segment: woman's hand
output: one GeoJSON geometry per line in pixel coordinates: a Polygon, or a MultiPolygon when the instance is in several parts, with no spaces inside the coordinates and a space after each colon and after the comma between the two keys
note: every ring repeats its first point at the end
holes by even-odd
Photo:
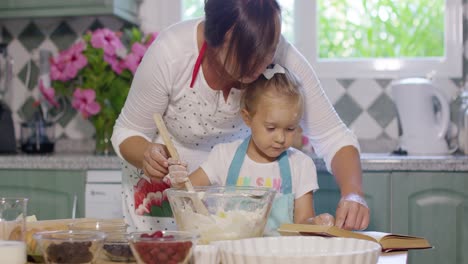
{"type": "Polygon", "coordinates": [[[336,212],[336,219],[335,226],[345,229],[350,230],[363,230],[368,227],[370,215],[370,211],[363,197],[357,194],[351,193],[341,198],[336,212]]]}
{"type": "Polygon", "coordinates": [[[332,215],[327,213],[324,213],[308,219],[306,220],[307,224],[319,225],[332,226],[335,224],[335,220],[333,216],[332,215]]]}
{"type": "Polygon", "coordinates": [[[150,143],[146,148],[143,155],[142,169],[145,175],[152,178],[156,178],[162,180],[168,173],[168,159],[167,161],[168,153],[166,148],[164,145],[155,143],[150,143]]]}

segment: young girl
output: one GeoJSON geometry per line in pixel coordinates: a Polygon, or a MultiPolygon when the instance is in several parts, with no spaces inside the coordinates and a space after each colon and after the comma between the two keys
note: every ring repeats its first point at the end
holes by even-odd
{"type": "MultiPolygon", "coordinates": [[[[300,84],[294,75],[280,65],[271,66],[254,82],[248,85],[243,91],[241,103],[241,114],[244,121],[251,131],[251,135],[245,139],[216,145],[209,155],[207,160],[196,170],[188,176],[193,184],[197,186],[218,185],[228,185],[269,187],[273,188],[278,192],[268,222],[268,230],[276,230],[281,223],[308,223],[333,225],[334,221],[332,215],[326,214],[314,218],[313,192],[318,189],[316,169],[312,159],[300,151],[290,148],[294,141],[304,110],[304,96],[300,84]]],[[[187,180],[187,170],[184,164],[170,159],[169,175],[173,184],[177,186],[187,180]]]]}

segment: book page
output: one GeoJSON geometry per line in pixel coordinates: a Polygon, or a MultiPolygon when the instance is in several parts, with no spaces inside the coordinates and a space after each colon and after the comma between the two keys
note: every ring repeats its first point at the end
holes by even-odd
{"type": "Polygon", "coordinates": [[[372,237],[378,241],[379,241],[386,236],[391,235],[390,233],[381,232],[375,231],[355,231],[355,233],[358,233],[372,237]]]}

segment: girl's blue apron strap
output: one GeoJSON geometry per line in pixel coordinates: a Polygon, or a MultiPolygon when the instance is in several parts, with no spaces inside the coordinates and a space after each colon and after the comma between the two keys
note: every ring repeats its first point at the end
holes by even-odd
{"type": "Polygon", "coordinates": [[[281,189],[281,193],[285,194],[289,194],[292,193],[291,171],[288,156],[287,151],[284,151],[280,156],[278,160],[279,163],[280,173],[282,181],[281,189]]]}
{"type": "Polygon", "coordinates": [[[245,139],[237,149],[233,159],[230,165],[226,182],[227,187],[228,186],[236,186],[237,184],[238,177],[247,151],[250,140],[250,136],[245,139]]]}

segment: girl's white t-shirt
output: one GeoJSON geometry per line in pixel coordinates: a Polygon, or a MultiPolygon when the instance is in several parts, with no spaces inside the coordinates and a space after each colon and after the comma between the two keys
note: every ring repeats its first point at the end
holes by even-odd
{"type": "MultiPolygon", "coordinates": [[[[255,162],[246,155],[242,164],[237,181],[237,186],[242,186],[265,187],[272,188],[281,194],[282,181],[278,162],[262,163],[255,162]]],[[[290,147],[287,151],[291,174],[292,192],[296,200],[307,193],[318,189],[317,176],[315,164],[311,158],[302,152],[290,147]]],[[[238,147],[244,140],[237,140],[233,142],[216,145],[209,155],[206,161],[202,163],[201,167],[207,175],[212,185],[225,185],[227,178],[230,166],[238,147]]]]}

